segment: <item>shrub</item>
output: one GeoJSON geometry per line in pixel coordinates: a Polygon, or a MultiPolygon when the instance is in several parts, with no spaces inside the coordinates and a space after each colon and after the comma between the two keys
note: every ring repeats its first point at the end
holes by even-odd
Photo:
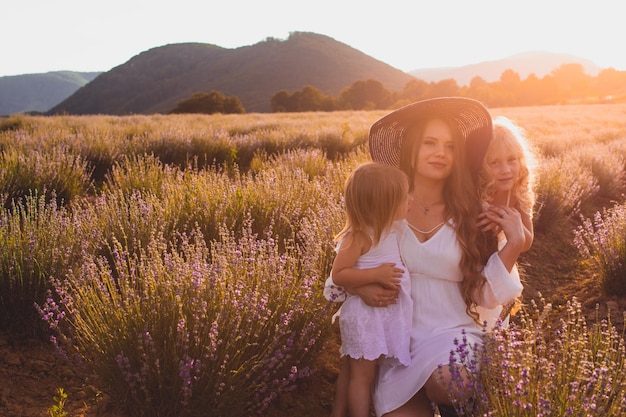
{"type": "Polygon", "coordinates": [[[30,123],[28,122],[26,117],[19,115],[15,115],[8,117],[4,118],[0,118],[0,132],[14,131],[23,129],[27,129],[30,127],[30,123]]]}
{"type": "Polygon", "coordinates": [[[597,273],[597,278],[601,288],[607,294],[626,295],[626,206],[622,204],[595,214],[593,218],[582,218],[582,223],[575,231],[575,243],[581,253],[597,273]]]}
{"type": "Polygon", "coordinates": [[[13,200],[18,200],[28,195],[31,191],[43,196],[50,197],[50,193],[54,191],[58,203],[69,203],[77,197],[83,196],[91,189],[90,172],[87,163],[78,156],[68,153],[66,148],[54,148],[50,153],[34,151],[27,154],[13,149],[5,150],[0,156],[0,166],[4,169],[0,170],[0,189],[6,197],[5,206],[13,200]]]}
{"type": "Polygon", "coordinates": [[[107,254],[106,247],[116,241],[121,242],[125,249],[135,254],[146,248],[150,240],[155,236],[161,234],[169,236],[173,233],[174,228],[176,212],[168,211],[165,203],[160,197],[152,193],[135,190],[125,193],[121,189],[101,195],[88,201],[81,202],[79,207],[75,207],[75,216],[81,219],[81,223],[89,225],[92,240],[98,244],[93,248],[101,255],[107,254]]]}
{"type": "Polygon", "coordinates": [[[158,159],[152,155],[143,154],[145,155],[124,156],[122,160],[114,165],[110,173],[105,176],[105,181],[103,185],[103,190],[111,192],[118,189],[127,195],[136,190],[151,193],[160,194],[166,173],[165,171],[176,171],[176,169],[165,166],[158,159]]]}
{"type": "Polygon", "coordinates": [[[597,143],[579,150],[576,153],[581,165],[585,166],[590,170],[598,185],[598,194],[603,197],[615,199],[620,197],[626,188],[626,183],[625,160],[623,155],[613,151],[611,147],[600,143],[597,143]]]}
{"type": "Polygon", "coordinates": [[[191,97],[180,100],[175,108],[168,112],[171,114],[192,113],[212,114],[216,113],[229,114],[241,114],[246,112],[238,97],[234,96],[226,96],[221,92],[213,90],[208,93],[201,92],[193,94],[191,97]]]}
{"type": "Polygon", "coordinates": [[[541,160],[538,164],[539,170],[538,181],[536,185],[537,203],[537,208],[534,220],[534,225],[537,232],[546,232],[550,230],[550,226],[561,219],[569,217],[578,213],[582,204],[588,201],[598,193],[598,184],[588,167],[581,166],[578,160],[570,155],[559,158],[550,158],[541,160]]]}
{"type": "Polygon", "coordinates": [[[111,246],[112,265],[98,257],[91,257],[81,269],[70,273],[69,280],[56,280],[56,293],[42,305],[41,314],[48,321],[59,349],[82,366],[85,371],[97,376],[99,384],[129,413],[148,416],[237,416],[260,415],[277,395],[292,388],[297,379],[308,375],[310,359],[317,353],[330,329],[327,304],[321,295],[322,274],[312,266],[320,264],[317,253],[285,242],[286,251],[279,251],[277,241],[271,236],[260,238],[253,235],[248,223],[240,239],[223,229],[219,240],[207,247],[200,235],[181,236],[178,244],[172,245],[161,236],[154,237],[145,250],[134,256],[117,243],[111,246]]]}
{"type": "MultiPolygon", "coordinates": [[[[328,216],[323,222],[331,235],[339,230],[343,221],[340,193],[344,179],[343,164],[326,166],[331,174],[311,178],[293,164],[275,164],[255,173],[227,175],[215,169],[205,170],[188,169],[184,171],[159,165],[155,160],[139,158],[116,167],[108,179],[103,194],[83,205],[82,215],[96,224],[94,233],[101,235],[101,241],[111,242],[112,237],[120,241],[134,254],[140,248],[145,248],[150,238],[156,233],[161,233],[168,237],[177,232],[190,232],[197,227],[208,241],[218,238],[220,225],[224,224],[236,233],[240,231],[249,215],[252,221],[253,232],[260,234],[271,233],[287,238],[295,238],[298,242],[303,220],[314,221],[323,213],[328,216]]],[[[331,244],[332,236],[327,243],[331,244]]]]}
{"type": "Polygon", "coordinates": [[[61,276],[74,265],[80,264],[83,253],[91,251],[90,246],[95,243],[82,234],[82,225],[74,220],[64,208],[56,205],[55,199],[46,202],[44,197],[34,194],[19,202],[10,209],[3,209],[0,216],[0,282],[0,328],[7,329],[12,332],[43,336],[45,331],[33,303],[41,303],[45,300],[48,289],[52,288],[48,279],[52,276],[61,276]]]}
{"type": "Polygon", "coordinates": [[[453,377],[453,388],[463,383],[471,394],[472,401],[459,401],[454,405],[460,415],[502,417],[573,416],[598,416],[615,417],[622,416],[626,405],[626,368],[624,360],[626,351],[623,337],[607,319],[600,320],[596,312],[596,322],[589,326],[582,314],[580,303],[574,298],[566,305],[566,316],[557,322],[552,315],[551,304],[545,305],[541,311],[534,303],[520,314],[520,319],[510,325],[508,329],[498,328],[492,333],[484,333],[484,347],[469,346],[463,341],[458,342],[456,351],[451,353],[451,364],[465,364],[473,371],[470,375],[469,382],[461,380],[459,376],[453,377]],[[482,359],[478,363],[471,363],[470,359],[475,354],[482,359]]]}
{"type": "MultiPolygon", "coordinates": [[[[234,231],[240,230],[246,220],[246,216],[250,215],[253,221],[252,227],[256,233],[263,234],[270,230],[277,235],[290,238],[298,235],[302,219],[314,216],[324,207],[331,207],[341,213],[341,207],[336,206],[339,199],[335,182],[344,180],[334,174],[326,176],[319,175],[312,178],[300,168],[293,165],[278,163],[267,167],[260,171],[243,174],[236,172],[229,175],[214,169],[206,170],[188,170],[178,175],[166,175],[160,197],[165,211],[173,220],[173,229],[189,231],[197,225],[208,241],[219,236],[218,224],[224,224],[234,231]]],[[[332,228],[340,226],[328,218],[327,225],[332,228]]]]}

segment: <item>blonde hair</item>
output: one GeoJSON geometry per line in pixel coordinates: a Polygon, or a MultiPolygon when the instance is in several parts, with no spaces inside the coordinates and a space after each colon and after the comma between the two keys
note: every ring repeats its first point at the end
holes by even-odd
{"type": "Polygon", "coordinates": [[[369,162],[360,165],[352,172],[345,182],[344,193],[346,216],[346,222],[344,228],[335,236],[336,242],[349,231],[354,234],[363,233],[372,238],[372,243],[377,245],[383,234],[391,228],[397,210],[407,197],[409,186],[408,178],[402,171],[395,167],[375,162],[369,162]]]}
{"type": "Polygon", "coordinates": [[[500,116],[493,120],[493,136],[486,153],[479,174],[479,187],[482,201],[492,202],[495,189],[495,180],[490,174],[489,163],[496,151],[502,149],[510,151],[519,159],[519,175],[515,181],[511,192],[512,196],[519,204],[519,209],[525,213],[532,219],[536,198],[534,190],[535,182],[534,170],[536,166],[536,162],[527,139],[525,130],[506,117],[500,116]]]}
{"type": "Polygon", "coordinates": [[[423,134],[426,124],[432,120],[441,120],[450,128],[454,144],[454,160],[451,173],[446,182],[443,190],[445,205],[444,217],[452,219],[455,228],[457,241],[461,247],[462,255],[459,267],[463,276],[460,286],[462,296],[465,302],[467,314],[479,324],[479,316],[476,310],[476,302],[473,296],[486,284],[486,279],[481,272],[489,256],[497,250],[497,242],[494,237],[479,230],[477,221],[480,210],[480,201],[476,185],[468,164],[465,140],[454,121],[441,117],[433,117],[409,129],[411,137],[407,141],[407,134],[402,142],[400,157],[400,169],[409,176],[412,189],[416,170],[416,156],[422,144],[423,134]]]}

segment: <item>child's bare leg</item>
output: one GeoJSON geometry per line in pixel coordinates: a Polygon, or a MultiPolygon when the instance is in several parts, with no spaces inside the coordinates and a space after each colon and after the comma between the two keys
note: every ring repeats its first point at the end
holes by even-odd
{"type": "Polygon", "coordinates": [[[335,386],[335,393],[330,417],[348,417],[348,389],[350,377],[350,359],[345,355],[342,359],[341,367],[335,386]]]}
{"type": "Polygon", "coordinates": [[[350,358],[350,379],[348,389],[348,404],[351,417],[370,417],[371,390],[375,375],[377,362],[363,359],[354,359],[350,358]]]}

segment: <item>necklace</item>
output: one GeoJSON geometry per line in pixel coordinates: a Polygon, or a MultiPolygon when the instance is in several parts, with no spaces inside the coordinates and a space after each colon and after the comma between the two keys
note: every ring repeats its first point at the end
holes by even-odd
{"type": "Polygon", "coordinates": [[[415,201],[423,208],[423,214],[427,216],[431,209],[431,207],[432,207],[438,204],[442,203],[442,201],[439,201],[426,205],[422,203],[416,198],[415,197],[415,201]]]}
{"type": "Polygon", "coordinates": [[[412,229],[422,234],[427,235],[433,232],[437,229],[444,225],[446,223],[445,221],[438,224],[429,230],[428,231],[424,231],[418,228],[412,224],[408,222],[407,223],[411,229],[412,229]]]}

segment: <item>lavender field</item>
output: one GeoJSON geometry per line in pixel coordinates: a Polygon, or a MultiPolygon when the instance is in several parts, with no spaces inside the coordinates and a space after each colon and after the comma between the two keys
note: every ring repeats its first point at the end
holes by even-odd
{"type": "MultiPolygon", "coordinates": [[[[37,117],[20,115],[0,120],[0,197],[4,206],[0,218],[0,329],[8,335],[50,340],[50,350],[56,350],[79,375],[89,375],[97,391],[106,394],[124,416],[227,416],[278,415],[285,398],[302,399],[302,410],[292,405],[284,415],[317,416],[332,401],[306,385],[319,370],[320,358],[338,335],[330,319],[337,307],[324,301],[321,290],[333,257],[332,237],[343,226],[342,189],[345,177],[356,164],[368,160],[367,137],[369,126],[385,112],[361,112],[225,115],[37,117]]],[[[626,296],[626,104],[492,109],[492,114],[508,116],[526,129],[539,160],[535,222],[537,248],[553,239],[565,226],[571,233],[572,257],[586,274],[585,284],[606,295],[626,296]]],[[[524,307],[509,330],[493,336],[476,390],[480,403],[473,415],[511,416],[564,415],[619,416],[626,405],[623,330],[601,315],[592,323],[575,297],[557,308],[530,285],[523,297],[524,307]]],[[[546,273],[536,265],[525,269],[531,274],[546,273]]],[[[531,250],[523,262],[539,259],[531,250]]],[[[550,278],[527,275],[528,282],[550,278]]]]}

